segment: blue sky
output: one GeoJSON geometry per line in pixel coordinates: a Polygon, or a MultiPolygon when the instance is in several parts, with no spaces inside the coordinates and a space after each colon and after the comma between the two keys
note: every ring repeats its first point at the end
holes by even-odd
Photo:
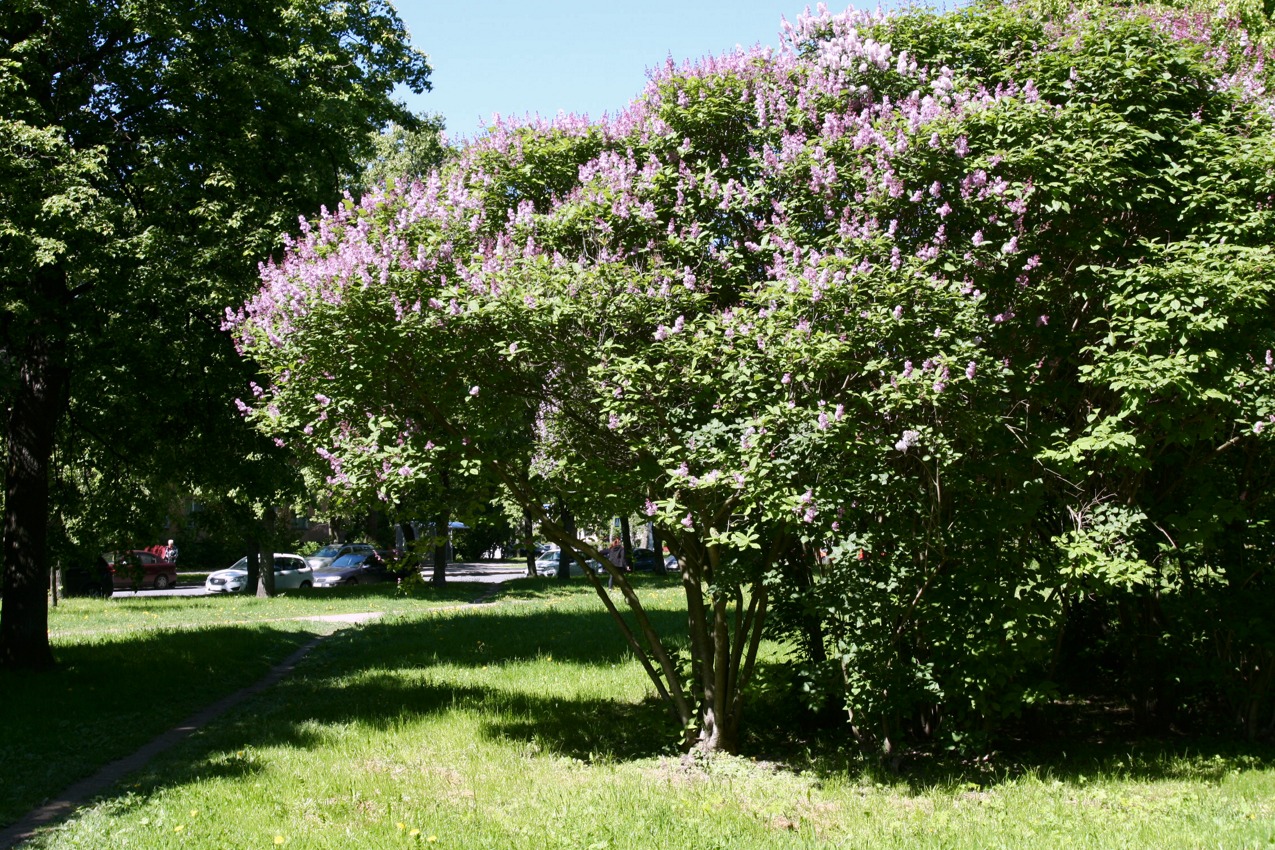
{"type": "MultiPolygon", "coordinates": [[[[434,68],[432,92],[406,98],[413,111],[443,113],[450,137],[472,136],[488,123],[493,113],[519,118],[532,113],[552,118],[560,110],[600,118],[603,112],[617,112],[644,89],[647,68],[661,64],[670,53],[678,62],[756,44],[777,45],[781,15],[793,20],[806,8],[805,0],[627,0],[542,0],[538,2],[491,0],[463,3],[434,0],[399,0],[395,4],[412,37],[412,44],[429,54],[434,68]]],[[[845,9],[845,1],[827,4],[834,10],[845,9]]]]}

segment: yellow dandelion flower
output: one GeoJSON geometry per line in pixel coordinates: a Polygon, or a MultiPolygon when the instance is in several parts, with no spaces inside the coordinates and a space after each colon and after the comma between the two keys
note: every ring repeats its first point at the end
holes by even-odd
{"type": "Polygon", "coordinates": [[[405,824],[402,822],[398,822],[396,825],[399,830],[401,830],[405,829],[405,824]]]}
{"type": "Polygon", "coordinates": [[[190,812],[190,816],[195,817],[193,816],[197,816],[199,810],[197,809],[191,809],[190,812]]]}
{"type": "Polygon", "coordinates": [[[175,826],[174,831],[176,833],[180,832],[184,830],[184,825],[179,825],[175,826]]]}
{"type": "Polygon", "coordinates": [[[274,843],[277,845],[282,845],[286,840],[283,835],[276,835],[274,838],[274,843]]]}
{"type": "Polygon", "coordinates": [[[428,841],[426,842],[434,843],[438,841],[438,839],[436,835],[430,835],[426,840],[428,841]]]}
{"type": "Polygon", "coordinates": [[[420,832],[419,828],[414,828],[409,831],[409,836],[414,837],[419,836],[420,832]]]}

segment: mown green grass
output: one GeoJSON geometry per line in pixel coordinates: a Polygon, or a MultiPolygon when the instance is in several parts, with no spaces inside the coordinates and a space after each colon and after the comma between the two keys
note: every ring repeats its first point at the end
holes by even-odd
{"type": "Polygon", "coordinates": [[[50,637],[54,644],[77,640],[83,635],[106,633],[134,633],[141,630],[233,626],[242,624],[283,621],[298,618],[350,613],[379,612],[389,616],[408,615],[439,606],[464,605],[490,589],[490,585],[471,583],[450,583],[439,589],[426,585],[409,594],[401,592],[394,583],[387,583],[285,591],[270,600],[242,594],[212,596],[120,596],[109,599],[73,598],[62,600],[50,612],[50,637]]]}
{"type": "Polygon", "coordinates": [[[267,600],[237,595],[221,597],[148,596],[107,599],[64,598],[49,613],[50,638],[59,666],[51,673],[33,674],[0,672],[0,727],[8,731],[0,740],[0,825],[7,824],[59,791],[103,765],[128,754],[199,709],[257,680],[315,634],[331,632],[334,626],[298,618],[348,613],[379,612],[391,617],[465,603],[489,589],[486,585],[456,584],[441,588],[424,587],[411,596],[399,594],[392,583],[291,593],[267,600]]]}
{"type": "MultiPolygon", "coordinates": [[[[1275,771],[1269,758],[1204,751],[1189,754],[1162,748],[1111,748],[1033,765],[1016,764],[887,777],[852,761],[809,759],[809,754],[763,753],[707,761],[682,758],[675,750],[677,731],[590,591],[531,580],[519,583],[502,603],[404,615],[334,635],[312,652],[291,677],[187,741],[66,824],[43,834],[33,847],[241,848],[393,848],[426,845],[475,848],[775,847],[961,848],[1268,847],[1275,841],[1275,771]]],[[[647,586],[657,628],[676,634],[685,622],[672,582],[647,586]]],[[[752,722],[783,725],[788,718],[754,716],[752,722]]]]}

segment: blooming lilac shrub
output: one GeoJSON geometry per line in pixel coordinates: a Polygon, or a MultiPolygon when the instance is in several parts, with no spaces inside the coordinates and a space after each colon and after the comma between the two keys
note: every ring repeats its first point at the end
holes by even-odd
{"type": "Polygon", "coordinates": [[[1240,469],[1269,471],[1273,381],[1259,354],[1274,346],[1269,275],[1270,123],[1262,52],[1243,47],[1228,22],[1154,8],[1040,7],[1028,3],[947,13],[812,13],[785,27],[781,45],[655,69],[645,91],[614,119],[499,122],[441,172],[367,194],[306,222],[282,258],[263,267],[261,293],[225,320],[272,381],[249,415],[318,465],[333,491],[396,503],[443,471],[495,481],[563,543],[583,548],[541,506],[564,497],[576,512],[641,512],[653,520],[681,562],[690,620],[688,676],[650,628],[632,586],[615,576],[638,623],[630,644],[699,747],[734,747],[763,627],[794,648],[814,696],[843,704],[858,735],[887,749],[907,732],[984,728],[1057,691],[1058,648],[1076,606],[1202,586],[1227,587],[1226,567],[1211,556],[1224,517],[1259,517],[1240,469]]]}

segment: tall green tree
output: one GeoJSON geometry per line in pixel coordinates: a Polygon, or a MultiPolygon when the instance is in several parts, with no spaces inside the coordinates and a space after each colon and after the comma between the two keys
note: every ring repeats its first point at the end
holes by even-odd
{"type": "MultiPolygon", "coordinates": [[[[231,399],[220,397],[232,359],[232,346],[220,329],[220,306],[242,297],[257,263],[279,247],[279,236],[302,214],[336,201],[341,174],[353,173],[374,132],[391,120],[412,128],[416,119],[390,96],[399,83],[419,92],[429,87],[427,57],[412,48],[392,6],[379,0],[334,3],[293,0],[130,3],[119,0],[15,0],[0,7],[0,294],[5,306],[0,335],[7,420],[0,665],[36,668],[50,665],[45,603],[50,468],[69,411],[101,451],[112,451],[112,436],[122,434],[128,444],[178,447],[207,404],[219,405],[217,421],[226,421],[231,399]]],[[[140,453],[119,455],[122,462],[142,463],[140,453]]],[[[160,449],[176,465],[189,457],[160,449]]]]}

